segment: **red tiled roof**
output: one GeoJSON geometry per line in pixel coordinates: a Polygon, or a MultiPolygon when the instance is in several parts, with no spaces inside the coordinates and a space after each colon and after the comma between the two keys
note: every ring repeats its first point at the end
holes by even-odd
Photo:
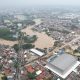
{"type": "Polygon", "coordinates": [[[38,76],[37,75],[36,80],[42,80],[45,76],[45,71],[41,71],[43,72],[38,76]]]}
{"type": "Polygon", "coordinates": [[[27,67],[27,71],[31,73],[33,73],[35,71],[33,67],[31,65],[27,67]]]}

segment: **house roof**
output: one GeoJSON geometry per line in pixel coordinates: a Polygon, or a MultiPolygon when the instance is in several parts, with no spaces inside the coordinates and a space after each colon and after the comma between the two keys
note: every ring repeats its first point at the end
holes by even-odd
{"type": "Polygon", "coordinates": [[[31,65],[27,67],[27,71],[31,73],[33,73],[35,71],[31,65]]]}

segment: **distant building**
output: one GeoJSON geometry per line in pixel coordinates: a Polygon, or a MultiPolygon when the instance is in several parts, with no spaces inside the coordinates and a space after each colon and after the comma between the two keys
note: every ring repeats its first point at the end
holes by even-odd
{"type": "Polygon", "coordinates": [[[79,60],[78,62],[77,59],[73,56],[69,54],[65,53],[64,54],[60,54],[60,55],[53,57],[55,56],[53,56],[47,60],[47,63],[45,67],[47,68],[62,78],[66,78],[76,67],[80,64],[79,60]]]}
{"type": "Polygon", "coordinates": [[[0,24],[0,29],[8,28],[6,27],[8,26],[1,25],[0,24]]]}

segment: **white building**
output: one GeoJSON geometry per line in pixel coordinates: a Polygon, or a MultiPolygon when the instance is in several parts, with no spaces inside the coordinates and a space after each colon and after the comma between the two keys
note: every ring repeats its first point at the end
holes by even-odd
{"type": "Polygon", "coordinates": [[[42,56],[46,54],[38,50],[34,49],[30,49],[31,52],[40,56],[42,56]]]}
{"type": "Polygon", "coordinates": [[[63,53],[65,54],[58,55],[60,56],[55,56],[54,58],[54,56],[48,59],[47,62],[46,66],[44,66],[59,76],[63,78],[66,78],[76,67],[80,64],[79,60],[78,62],[77,59],[73,56],[69,54],[63,53]]]}

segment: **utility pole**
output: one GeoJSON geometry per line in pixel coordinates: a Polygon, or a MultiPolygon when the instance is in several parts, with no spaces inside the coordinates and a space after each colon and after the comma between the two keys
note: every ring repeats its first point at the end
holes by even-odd
{"type": "Polygon", "coordinates": [[[18,30],[18,45],[19,49],[17,55],[17,60],[18,66],[16,70],[16,80],[21,80],[21,76],[20,78],[21,72],[21,68],[23,67],[24,63],[24,55],[23,57],[24,54],[22,46],[24,44],[23,41],[24,34],[19,31],[21,30],[18,30]]]}

